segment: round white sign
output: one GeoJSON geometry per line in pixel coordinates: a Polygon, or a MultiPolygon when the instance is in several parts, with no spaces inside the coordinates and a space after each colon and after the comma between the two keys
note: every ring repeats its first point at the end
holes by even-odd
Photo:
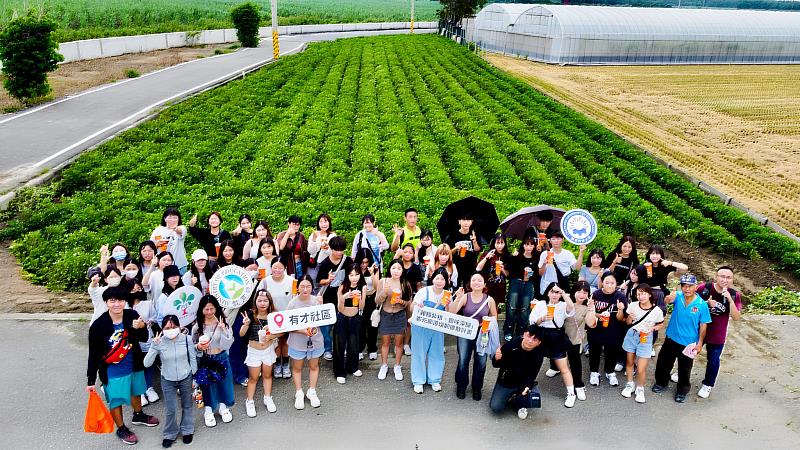
{"type": "Polygon", "coordinates": [[[209,293],[215,297],[223,308],[230,309],[237,308],[246,303],[254,288],[254,284],[248,272],[243,268],[234,265],[230,265],[220,269],[214,274],[209,282],[209,293]]]}

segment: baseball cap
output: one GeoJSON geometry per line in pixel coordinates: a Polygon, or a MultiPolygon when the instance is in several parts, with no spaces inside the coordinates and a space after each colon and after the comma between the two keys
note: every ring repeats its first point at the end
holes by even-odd
{"type": "Polygon", "coordinates": [[[204,260],[208,260],[208,256],[206,251],[202,249],[197,249],[192,253],[191,258],[193,261],[204,260]]]}
{"type": "Polygon", "coordinates": [[[683,275],[680,278],[680,283],[681,285],[688,284],[693,285],[697,285],[697,279],[695,275],[688,273],[683,275]]]}

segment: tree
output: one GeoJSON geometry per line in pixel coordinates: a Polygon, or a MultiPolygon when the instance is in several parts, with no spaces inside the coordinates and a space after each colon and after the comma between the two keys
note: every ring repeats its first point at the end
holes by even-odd
{"type": "Polygon", "coordinates": [[[232,20],[237,31],[237,36],[243,47],[257,47],[259,43],[259,28],[260,16],[258,6],[248,2],[235,7],[231,12],[232,20]]]}
{"type": "Polygon", "coordinates": [[[56,28],[56,24],[52,21],[43,17],[35,17],[32,11],[26,15],[12,20],[0,34],[0,58],[3,64],[2,71],[5,75],[4,86],[10,95],[28,105],[35,99],[45,96],[51,92],[51,88],[47,80],[47,74],[57,68],[57,64],[65,58],[57,52],[58,45],[51,35],[56,28]]]}
{"type": "Polygon", "coordinates": [[[442,5],[442,9],[439,10],[440,19],[453,23],[459,22],[463,18],[473,16],[486,2],[486,0],[438,0],[442,5]]]}

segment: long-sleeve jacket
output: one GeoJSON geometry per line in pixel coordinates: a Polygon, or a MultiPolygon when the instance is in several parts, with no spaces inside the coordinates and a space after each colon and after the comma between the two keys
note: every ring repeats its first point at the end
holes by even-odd
{"type": "Polygon", "coordinates": [[[196,350],[191,336],[184,334],[179,334],[175,339],[161,338],[160,343],[153,342],[147,354],[144,359],[144,367],[150,367],[154,363],[157,356],[160,356],[161,362],[161,374],[164,379],[171,381],[180,381],[193,374],[197,371],[196,350]]]}
{"type": "MultiPolygon", "coordinates": [[[[105,312],[92,323],[89,330],[89,349],[87,373],[88,385],[93,386],[96,382],[98,371],[101,380],[104,384],[108,383],[107,369],[109,364],[104,361],[104,357],[110,349],[109,339],[115,332],[113,323],[109,313],[105,312]]],[[[143,361],[144,357],[139,345],[135,345],[136,342],[148,342],[148,328],[133,329],[133,321],[141,316],[133,309],[123,309],[123,326],[128,335],[129,342],[132,343],[130,351],[133,357],[134,371],[140,371],[144,369],[143,361]]]]}
{"type": "Polygon", "coordinates": [[[536,378],[543,362],[543,352],[541,346],[537,346],[531,350],[524,350],[521,345],[522,337],[518,336],[503,345],[501,348],[502,357],[499,361],[492,354],[492,365],[500,369],[496,383],[508,388],[516,388],[523,389],[527,387],[532,389],[535,384],[536,378]]]}

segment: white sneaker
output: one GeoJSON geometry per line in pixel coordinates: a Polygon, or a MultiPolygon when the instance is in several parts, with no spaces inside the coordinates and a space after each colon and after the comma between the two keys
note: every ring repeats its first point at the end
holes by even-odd
{"type": "Polygon", "coordinates": [[[359,368],[359,370],[354,371],[352,375],[356,377],[360,377],[364,374],[363,373],[359,368]]]}
{"type": "Polygon", "coordinates": [[[635,384],[632,382],[627,382],[625,388],[621,391],[621,395],[626,398],[630,398],[635,388],[635,384]]]}
{"type": "Polygon", "coordinates": [[[360,353],[359,354],[359,361],[363,360],[364,358],[364,353],[362,352],[360,353]]]}
{"type": "Polygon", "coordinates": [[[622,372],[622,368],[623,369],[626,367],[619,363],[618,362],[616,366],[614,366],[614,372],[622,372]]]}
{"type": "Polygon", "coordinates": [[[523,420],[527,418],[528,414],[528,412],[527,408],[520,408],[517,413],[518,417],[523,420]]]}
{"type": "Polygon", "coordinates": [[[559,374],[560,372],[556,370],[552,369],[548,369],[545,374],[548,378],[552,378],[559,374]]]}
{"type": "Polygon", "coordinates": [[[333,356],[331,352],[324,352],[323,357],[326,361],[331,361],[333,358],[333,356]]]}
{"type": "Polygon", "coordinates": [[[432,390],[435,392],[440,392],[442,389],[441,385],[439,383],[436,383],[432,384],[432,390]]]}
{"type": "Polygon", "coordinates": [[[344,377],[336,377],[336,381],[340,384],[345,384],[346,382],[346,378],[344,377]]]}
{"type": "Polygon", "coordinates": [[[570,408],[574,407],[574,406],[576,399],[576,394],[567,394],[564,405],[565,407],[570,408]]]}
{"type": "Polygon", "coordinates": [[[377,358],[377,352],[371,352],[373,353],[369,353],[369,360],[376,360],[377,358]]]}
{"type": "Polygon", "coordinates": [[[214,427],[216,426],[216,422],[215,417],[211,408],[210,407],[206,407],[205,409],[204,418],[205,425],[208,427],[214,427]]]}
{"type": "Polygon", "coordinates": [[[257,414],[256,415],[256,410],[254,402],[254,400],[248,399],[246,399],[245,404],[246,409],[246,413],[248,417],[255,418],[257,414]]]}
{"type": "Polygon", "coordinates": [[[295,408],[299,410],[303,410],[304,408],[304,394],[302,390],[297,390],[295,394],[295,408]]]}
{"type": "Polygon", "coordinates": [[[652,349],[651,352],[651,357],[654,358],[656,357],[656,353],[654,349],[652,349]]]}
{"type": "Polygon", "coordinates": [[[291,371],[288,363],[284,363],[286,364],[283,364],[281,370],[282,374],[282,378],[286,379],[291,378],[291,371]]]}
{"type": "Polygon", "coordinates": [[[282,378],[282,367],[284,367],[280,364],[275,364],[275,366],[273,368],[273,378],[282,378]]]}
{"type": "Polygon", "coordinates": [[[619,384],[615,373],[609,373],[611,374],[606,374],[606,378],[608,379],[610,386],[618,386],[619,384]]]}
{"type": "Polygon", "coordinates": [[[149,400],[148,402],[146,395],[143,394],[139,397],[141,397],[141,406],[143,407],[148,405],[149,404],[149,400]]]}
{"type": "Polygon", "coordinates": [[[638,386],[635,390],[635,401],[638,403],[645,403],[644,389],[642,386],[638,386]]]}
{"type": "Polygon", "coordinates": [[[675,383],[677,383],[679,380],[679,376],[677,372],[675,372],[671,374],[670,380],[675,383]]]}
{"type": "Polygon", "coordinates": [[[599,386],[599,373],[597,372],[591,372],[590,377],[590,381],[589,379],[590,385],[599,386]]]}
{"type": "Polygon", "coordinates": [[[232,414],[229,409],[225,405],[221,404],[220,407],[219,412],[223,422],[226,423],[230,423],[232,420],[232,414]]]}
{"type": "Polygon", "coordinates": [[[587,400],[586,399],[586,394],[585,387],[575,388],[576,395],[578,400],[583,401],[587,400]]]}
{"type": "Polygon", "coordinates": [[[316,393],[315,389],[309,389],[307,392],[306,396],[309,400],[312,407],[316,408],[320,407],[321,403],[316,393]]]}
{"type": "Polygon", "coordinates": [[[269,413],[274,413],[278,410],[277,409],[272,397],[264,395],[263,398],[263,402],[269,413]]]}
{"type": "Polygon", "coordinates": [[[384,380],[386,377],[388,370],[388,365],[381,365],[381,366],[378,373],[378,379],[380,380],[384,380]]]}
{"type": "Polygon", "coordinates": [[[422,394],[424,390],[423,387],[423,385],[414,385],[413,389],[415,393],[420,394],[422,394]]]}
{"type": "Polygon", "coordinates": [[[240,386],[246,387],[248,386],[249,380],[250,379],[247,379],[242,382],[238,384],[242,385],[240,386]]]}
{"type": "Polygon", "coordinates": [[[160,398],[156,391],[155,392],[154,388],[151,387],[146,390],[145,395],[146,396],[149,403],[153,403],[157,402],[160,398]]]}
{"type": "Polygon", "coordinates": [[[709,397],[712,389],[714,388],[703,384],[699,390],[697,394],[699,397],[704,398],[704,399],[709,397]]]}
{"type": "Polygon", "coordinates": [[[412,352],[410,346],[406,344],[406,345],[403,346],[405,356],[411,356],[412,354],[412,352]]]}
{"type": "Polygon", "coordinates": [[[394,376],[397,381],[401,381],[403,380],[403,376],[401,366],[399,365],[395,365],[394,368],[394,376]]]}

